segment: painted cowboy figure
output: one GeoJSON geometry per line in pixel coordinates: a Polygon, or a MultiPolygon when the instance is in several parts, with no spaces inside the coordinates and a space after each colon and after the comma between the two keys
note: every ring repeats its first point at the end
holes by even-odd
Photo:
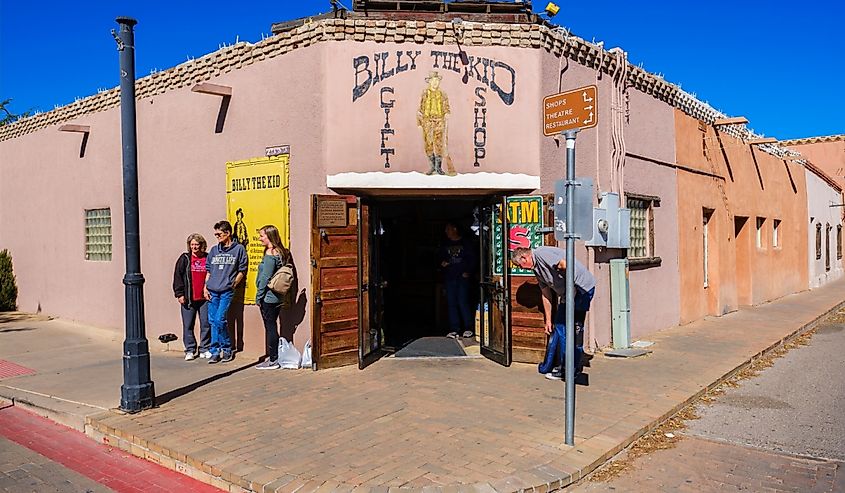
{"type": "Polygon", "coordinates": [[[450,111],[448,96],[440,89],[441,75],[436,71],[431,71],[426,80],[428,87],[423,91],[417,116],[417,125],[422,128],[425,152],[429,160],[430,170],[425,174],[429,175],[436,173],[443,176],[442,164],[444,157],[448,155],[447,142],[447,125],[446,118],[450,111]]]}

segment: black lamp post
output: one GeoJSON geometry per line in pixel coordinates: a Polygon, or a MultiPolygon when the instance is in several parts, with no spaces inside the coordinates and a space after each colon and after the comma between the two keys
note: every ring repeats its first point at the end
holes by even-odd
{"type": "Polygon", "coordinates": [[[118,17],[119,31],[114,35],[118,45],[120,68],[120,94],[123,176],[126,273],[123,280],[125,287],[125,336],[123,354],[124,383],[121,387],[121,398],[120,409],[131,414],[153,406],[155,399],[154,385],[150,375],[150,358],[148,344],[145,334],[143,291],[144,278],[140,268],[139,213],[138,196],[136,116],[135,95],[134,26],[138,21],[127,17],[118,17]]]}

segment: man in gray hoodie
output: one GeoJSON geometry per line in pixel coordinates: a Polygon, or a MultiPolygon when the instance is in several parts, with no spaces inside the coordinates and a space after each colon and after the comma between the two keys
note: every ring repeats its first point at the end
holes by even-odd
{"type": "Polygon", "coordinates": [[[222,361],[227,362],[234,358],[232,343],[228,332],[227,313],[232,301],[234,290],[245,278],[248,267],[248,256],[243,246],[233,239],[232,232],[232,225],[226,220],[214,224],[215,236],[219,243],[212,247],[207,258],[206,267],[205,297],[208,301],[208,317],[212,332],[209,363],[213,364],[222,361]]]}

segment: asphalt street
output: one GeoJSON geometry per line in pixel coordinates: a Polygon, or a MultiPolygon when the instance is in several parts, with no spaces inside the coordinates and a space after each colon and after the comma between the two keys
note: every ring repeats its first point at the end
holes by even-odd
{"type": "Polygon", "coordinates": [[[697,405],[699,419],[686,422],[688,426],[673,448],[654,451],[637,459],[617,477],[605,482],[593,481],[588,478],[571,487],[571,491],[583,492],[696,491],[792,491],[828,493],[845,492],[845,341],[845,324],[829,321],[820,326],[807,345],[794,348],[757,376],[741,381],[738,387],[728,389],[712,403],[697,405]]]}

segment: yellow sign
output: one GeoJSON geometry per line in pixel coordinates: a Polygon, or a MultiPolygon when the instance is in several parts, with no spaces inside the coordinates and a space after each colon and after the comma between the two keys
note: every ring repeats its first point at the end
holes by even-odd
{"type": "Polygon", "coordinates": [[[249,260],[249,268],[246,280],[245,304],[254,304],[256,293],[255,285],[258,267],[263,257],[264,247],[259,240],[259,229],[267,225],[273,225],[278,228],[282,241],[286,247],[290,247],[289,153],[276,156],[227,163],[227,219],[232,223],[235,237],[245,247],[249,260]]]}

